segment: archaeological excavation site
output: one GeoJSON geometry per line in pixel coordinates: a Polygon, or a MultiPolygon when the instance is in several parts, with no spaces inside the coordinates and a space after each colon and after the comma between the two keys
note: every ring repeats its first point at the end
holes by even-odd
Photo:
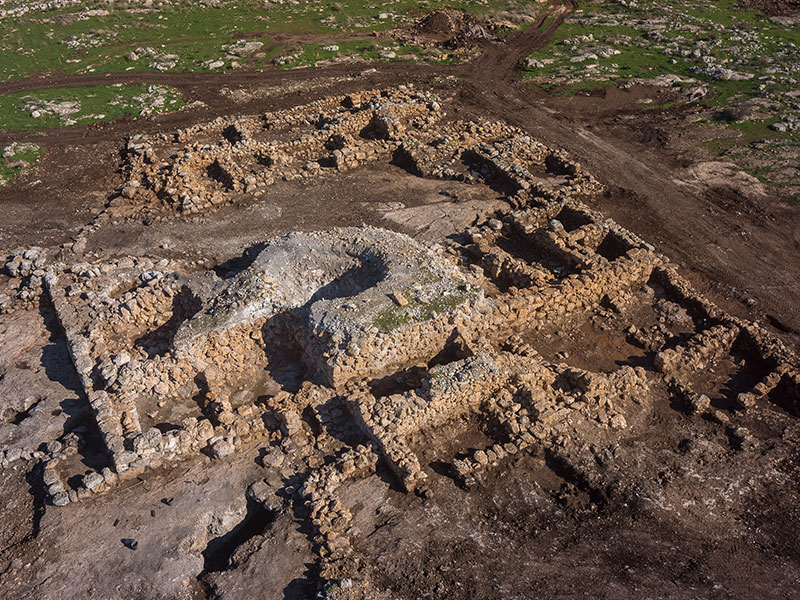
{"type": "MultiPolygon", "coordinates": [[[[0,192],[0,505],[0,598],[284,599],[793,598],[800,580],[800,248],[798,204],[771,202],[766,184],[730,162],[713,162],[654,140],[664,134],[632,108],[645,97],[665,102],[686,92],[644,85],[585,95],[548,95],[514,79],[523,58],[542,49],[583,3],[540,3],[518,37],[500,37],[510,27],[446,9],[377,36],[459,58],[458,63],[394,62],[385,49],[372,69],[354,59],[292,69],[214,73],[130,73],[132,82],[175,86],[187,104],[164,114],[24,133],[0,130],[9,157],[42,150],[0,192]]],[[[238,60],[264,45],[242,42],[228,50],[238,60]]],[[[51,110],[28,99],[25,110],[51,110]]]]}

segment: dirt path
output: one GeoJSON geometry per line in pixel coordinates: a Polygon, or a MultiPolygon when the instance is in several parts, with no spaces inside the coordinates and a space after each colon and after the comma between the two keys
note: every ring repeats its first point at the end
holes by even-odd
{"type": "Polygon", "coordinates": [[[461,74],[473,84],[490,83],[508,88],[513,82],[521,61],[534,52],[544,47],[569,14],[577,9],[577,2],[573,0],[564,0],[560,2],[553,2],[549,10],[539,16],[535,24],[522,34],[513,36],[501,47],[494,46],[489,48],[477,59],[463,66],[461,74]]]}

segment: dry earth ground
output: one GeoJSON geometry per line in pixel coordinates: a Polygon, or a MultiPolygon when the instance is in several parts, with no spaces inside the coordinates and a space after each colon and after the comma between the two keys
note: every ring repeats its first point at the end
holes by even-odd
{"type": "MultiPolygon", "coordinates": [[[[548,450],[515,455],[473,487],[456,481],[445,466],[463,448],[482,448],[491,441],[466,418],[413,441],[430,479],[431,499],[405,493],[382,463],[375,477],[346,483],[338,492],[360,535],[354,545],[357,585],[331,592],[331,597],[398,598],[748,598],[793,598],[800,582],[800,494],[797,488],[800,423],[790,407],[775,400],[732,418],[755,438],[745,440],[730,426],[676,407],[667,390],[654,386],[650,404],[630,419],[624,434],[567,439],[548,450]]],[[[450,66],[378,64],[355,75],[353,65],[257,74],[201,75],[148,74],[50,78],[1,85],[0,91],[106,82],[168,82],[207,106],[149,119],[12,136],[16,140],[33,139],[45,149],[45,157],[1,194],[0,247],[55,246],[73,238],[123,185],[121,149],[126,135],[172,131],[222,115],[247,115],[285,109],[327,96],[406,83],[454,98],[443,108],[449,119],[489,118],[508,122],[548,145],[564,149],[607,188],[591,205],[667,255],[691,284],[730,315],[756,321],[796,349],[800,340],[800,206],[760,192],[757,185],[727,173],[713,180],[678,110],[637,111],[644,98],[663,105],[666,93],[655,88],[610,89],[587,96],[554,97],[513,80],[517,62],[541,44],[560,22],[557,17],[545,31],[534,28],[510,44],[486,43],[482,57],[470,64],[450,66]],[[246,101],[235,101],[222,89],[241,91],[246,101]]],[[[61,509],[47,504],[39,467],[19,461],[0,471],[0,598],[100,597],[105,598],[307,598],[316,595],[321,581],[307,516],[296,502],[270,516],[251,507],[243,492],[253,481],[266,478],[277,490],[301,460],[291,455],[281,469],[262,467],[263,445],[253,441],[222,461],[196,456],[124,482],[107,493],[61,509]]],[[[490,189],[415,177],[394,163],[304,181],[278,182],[264,195],[204,215],[103,225],[89,236],[86,251],[100,257],[144,255],[215,265],[237,257],[255,242],[292,231],[371,224],[433,240],[458,232],[498,208],[502,196],[490,189]],[[434,208],[420,214],[403,210],[426,206],[434,208]]],[[[78,456],[89,470],[102,458],[100,441],[92,437],[93,421],[51,305],[0,316],[0,388],[5,404],[23,395],[39,397],[37,405],[10,416],[7,422],[27,424],[29,440],[53,439],[73,429],[87,438],[78,456]]],[[[642,354],[640,349],[580,319],[536,336],[537,349],[547,358],[595,370],[615,367],[642,354]]],[[[698,371],[696,386],[710,390],[714,404],[727,413],[727,380],[737,377],[739,365],[732,362],[714,372],[698,371]]],[[[0,146],[13,138],[0,131],[0,146]]]]}

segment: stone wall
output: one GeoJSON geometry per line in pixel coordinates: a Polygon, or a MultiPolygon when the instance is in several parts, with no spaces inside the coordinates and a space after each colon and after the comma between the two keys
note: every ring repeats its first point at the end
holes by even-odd
{"type": "Polygon", "coordinates": [[[562,151],[546,147],[509,124],[448,120],[442,104],[408,86],[324,99],[296,109],[248,117],[222,118],[170,134],[134,137],[127,143],[126,183],[99,219],[207,210],[284,179],[333,176],[338,171],[380,161],[401,164],[417,175],[487,186],[506,197],[507,207],[450,239],[425,247],[399,234],[365,227],[286,236],[269,242],[255,264],[226,282],[181,262],[134,258],[52,265],[25,249],[8,254],[5,271],[44,289],[59,318],[75,366],[108,453],[108,467],[84,477],[78,489],[66,489],[69,443],[48,454],[45,471],[52,502],[62,506],[158,465],[200,452],[220,459],[254,439],[289,445],[310,455],[322,448],[341,448],[340,437],[370,441],[309,474],[302,496],[309,502],[321,552],[334,558],[348,554],[342,533],[349,519],[334,498],[340,482],[376,469],[379,456],[406,490],[426,494],[426,470],[416,446],[419,435],[472,418],[491,432],[491,445],[450,461],[454,475],[469,486],[510,455],[549,445],[578,418],[606,429],[624,429],[649,400],[651,385],[660,385],[690,411],[720,418],[703,389],[694,389],[695,374],[735,354],[746,354],[758,373],[758,383],[735,398],[735,409],[744,410],[769,400],[796,407],[800,393],[797,357],[761,326],[732,318],[696,292],[654,248],[586,204],[602,187],[562,151]],[[538,333],[599,315],[620,315],[630,306],[655,302],[654,285],[688,318],[693,329],[677,343],[666,334],[646,339],[633,328],[630,338],[655,354],[652,370],[626,365],[604,374],[544,360],[536,350],[538,333]],[[302,383],[280,390],[272,378],[277,356],[294,365],[302,383]],[[423,375],[414,385],[386,393],[375,392],[374,382],[406,377],[412,372],[423,375]],[[296,258],[284,262],[273,258],[291,247],[296,258]],[[175,414],[174,422],[160,423],[161,415],[175,414]],[[290,265],[292,271],[275,270],[273,263],[290,265]]]}

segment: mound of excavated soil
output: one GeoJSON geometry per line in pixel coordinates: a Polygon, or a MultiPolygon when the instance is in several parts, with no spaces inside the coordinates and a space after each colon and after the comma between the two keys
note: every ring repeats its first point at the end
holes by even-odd
{"type": "Polygon", "coordinates": [[[783,15],[797,11],[800,11],[800,0],[741,0],[740,4],[743,8],[760,10],[769,15],[783,15]]]}
{"type": "Polygon", "coordinates": [[[446,34],[451,35],[465,33],[473,26],[479,23],[474,17],[463,12],[450,9],[443,9],[432,12],[421,18],[417,24],[417,29],[419,33],[434,34],[446,34]]]}

